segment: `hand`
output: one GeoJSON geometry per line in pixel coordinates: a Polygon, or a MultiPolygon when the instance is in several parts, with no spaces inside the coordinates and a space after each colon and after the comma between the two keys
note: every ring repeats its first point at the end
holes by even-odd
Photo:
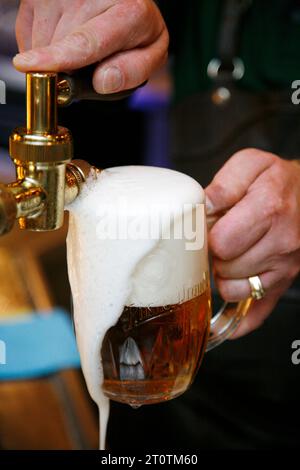
{"type": "Polygon", "coordinates": [[[151,0],[21,0],[16,25],[16,34],[20,52],[14,59],[14,65],[20,72],[39,71],[71,71],[98,62],[93,78],[93,84],[96,91],[100,93],[111,93],[135,87],[148,79],[152,72],[166,62],[168,45],[168,33],[163,19],[155,3],[151,0]]]}
{"type": "Polygon", "coordinates": [[[225,301],[238,301],[250,295],[249,276],[259,275],[266,294],[262,300],[255,301],[246,317],[241,323],[233,338],[244,335],[259,327],[272,311],[283,292],[288,288],[300,270],[300,166],[296,162],[286,161],[270,153],[254,149],[245,149],[235,154],[217,174],[210,185],[206,188],[208,216],[226,212],[215,224],[209,233],[209,241],[213,257],[213,268],[218,289],[225,301]]]}

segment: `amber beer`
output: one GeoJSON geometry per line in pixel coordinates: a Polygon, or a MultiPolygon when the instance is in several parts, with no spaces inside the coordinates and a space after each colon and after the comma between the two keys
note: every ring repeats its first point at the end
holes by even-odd
{"type": "Polygon", "coordinates": [[[205,350],[208,336],[211,313],[211,307],[209,287],[204,292],[189,300],[178,304],[159,307],[126,307],[116,325],[109,329],[105,336],[101,351],[104,374],[103,390],[108,397],[116,401],[127,403],[135,407],[145,404],[156,403],[176,397],[183,393],[191,384],[202,360],[205,350]]]}

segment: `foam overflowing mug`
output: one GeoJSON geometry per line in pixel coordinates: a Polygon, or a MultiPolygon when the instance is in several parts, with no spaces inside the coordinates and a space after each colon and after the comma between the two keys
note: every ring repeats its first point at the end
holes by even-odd
{"type": "Polygon", "coordinates": [[[154,167],[126,166],[102,171],[99,175],[91,174],[79,196],[70,207],[70,224],[67,242],[69,276],[73,298],[75,328],[83,370],[90,393],[102,411],[102,429],[103,433],[108,414],[106,404],[110,399],[136,406],[169,400],[183,393],[191,384],[205,352],[223,341],[231,334],[247,311],[251,301],[247,299],[237,305],[225,304],[221,311],[211,319],[211,303],[204,191],[194,179],[176,171],[154,167]]]}

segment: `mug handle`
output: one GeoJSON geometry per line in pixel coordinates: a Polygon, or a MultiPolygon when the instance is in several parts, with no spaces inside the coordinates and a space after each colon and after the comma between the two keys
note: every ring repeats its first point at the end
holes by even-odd
{"type": "Polygon", "coordinates": [[[231,336],[238,326],[241,321],[243,317],[245,317],[253,301],[254,300],[250,297],[237,303],[225,303],[215,316],[211,318],[210,327],[210,331],[206,348],[206,351],[209,351],[222,343],[231,336]]]}
{"type": "MultiPolygon", "coordinates": [[[[206,348],[206,352],[211,350],[222,343],[231,336],[248,312],[250,307],[253,302],[253,298],[249,297],[237,303],[225,302],[216,315],[211,318],[210,325],[210,331],[206,348]]],[[[223,214],[218,215],[220,216],[208,217],[207,222],[208,229],[211,229],[214,224],[223,214]]]]}

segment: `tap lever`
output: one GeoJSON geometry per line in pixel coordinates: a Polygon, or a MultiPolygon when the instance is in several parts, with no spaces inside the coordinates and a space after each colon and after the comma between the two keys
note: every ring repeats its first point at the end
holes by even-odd
{"type": "Polygon", "coordinates": [[[147,82],[147,81],[134,88],[115,93],[103,94],[98,93],[94,90],[92,82],[92,75],[94,67],[89,66],[77,71],[73,75],[63,74],[58,74],[58,94],[57,101],[60,106],[66,106],[77,100],[87,100],[110,101],[116,101],[130,97],[136,90],[144,86],[147,82]]]}

